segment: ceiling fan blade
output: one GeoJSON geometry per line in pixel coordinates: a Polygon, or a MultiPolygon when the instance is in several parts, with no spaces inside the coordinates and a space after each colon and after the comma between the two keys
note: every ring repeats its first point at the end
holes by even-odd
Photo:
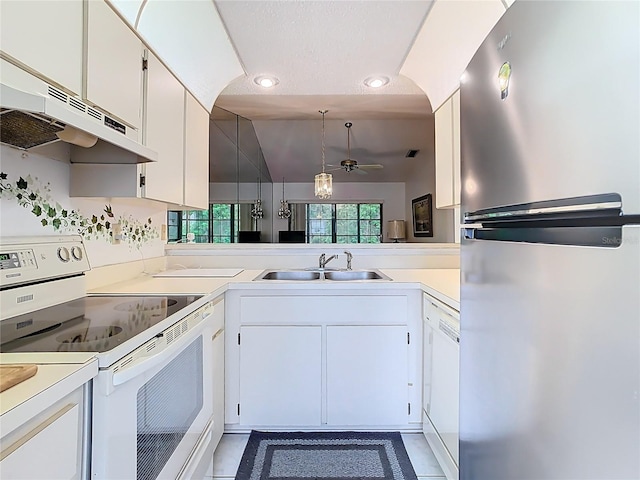
{"type": "Polygon", "coordinates": [[[384,166],[380,164],[358,164],[358,168],[373,169],[380,169],[384,168],[384,166]]]}
{"type": "Polygon", "coordinates": [[[350,171],[357,173],[355,174],[364,175],[368,175],[368,172],[364,170],[362,170],[358,167],[355,168],[350,171]]]}

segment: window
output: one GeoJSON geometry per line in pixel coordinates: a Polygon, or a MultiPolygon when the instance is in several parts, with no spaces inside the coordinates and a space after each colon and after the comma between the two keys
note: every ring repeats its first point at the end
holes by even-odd
{"type": "Polygon", "coordinates": [[[174,211],[168,211],[168,242],[174,242],[178,241],[187,242],[186,235],[188,232],[195,234],[194,241],[197,243],[228,243],[237,242],[237,205],[231,204],[210,204],[208,210],[174,211]]]}
{"type": "Polygon", "coordinates": [[[382,204],[328,204],[307,204],[307,243],[381,243],[382,204]]]}
{"type": "MultiPolygon", "coordinates": [[[[382,238],[382,203],[322,203],[320,204],[306,204],[306,243],[380,243],[382,238]]],[[[250,204],[210,204],[209,210],[175,211],[168,211],[168,242],[187,242],[186,233],[193,233],[195,243],[237,243],[240,226],[240,217],[244,218],[249,214],[250,204]]]]}

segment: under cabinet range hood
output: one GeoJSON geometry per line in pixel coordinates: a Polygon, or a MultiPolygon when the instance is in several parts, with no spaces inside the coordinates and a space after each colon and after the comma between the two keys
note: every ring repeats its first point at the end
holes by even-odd
{"type": "Polygon", "coordinates": [[[63,140],[73,145],[71,152],[71,163],[131,164],[157,161],[157,153],[135,141],[139,132],[104,113],[99,109],[89,105],[57,88],[42,81],[37,92],[29,93],[0,82],[0,143],[25,150],[63,140]]]}

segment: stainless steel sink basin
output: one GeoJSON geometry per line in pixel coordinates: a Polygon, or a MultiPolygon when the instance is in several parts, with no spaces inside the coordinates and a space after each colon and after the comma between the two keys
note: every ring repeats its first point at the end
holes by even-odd
{"type": "Polygon", "coordinates": [[[296,281],[306,281],[323,280],[336,281],[381,280],[390,281],[390,278],[378,271],[374,270],[311,270],[307,269],[305,270],[268,270],[260,274],[254,281],[271,280],[296,281]]]}
{"type": "Polygon", "coordinates": [[[352,271],[347,270],[343,271],[337,271],[325,272],[324,276],[327,280],[338,281],[372,280],[390,280],[388,277],[379,272],[375,271],[352,271]]]}
{"type": "Polygon", "coordinates": [[[257,278],[257,280],[273,280],[308,281],[317,280],[321,279],[321,273],[317,271],[295,270],[296,271],[270,271],[263,275],[257,278]]]}

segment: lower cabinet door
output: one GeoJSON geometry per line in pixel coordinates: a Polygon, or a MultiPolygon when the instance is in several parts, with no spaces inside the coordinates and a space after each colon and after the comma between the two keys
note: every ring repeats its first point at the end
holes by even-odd
{"type": "Polygon", "coordinates": [[[80,407],[76,404],[69,404],[44,421],[23,437],[12,444],[2,447],[0,467],[0,473],[3,479],[22,480],[47,479],[53,480],[64,479],[78,479],[80,474],[79,456],[78,455],[81,442],[79,430],[80,420],[80,407]]]}
{"type": "Polygon", "coordinates": [[[240,403],[239,408],[240,424],[256,426],[315,426],[321,424],[322,338],[321,326],[243,326],[240,330],[240,403]]]}
{"type": "Polygon", "coordinates": [[[378,426],[407,424],[409,419],[408,390],[408,357],[407,328],[403,326],[327,326],[327,424],[332,425],[374,425],[378,426]]]}

